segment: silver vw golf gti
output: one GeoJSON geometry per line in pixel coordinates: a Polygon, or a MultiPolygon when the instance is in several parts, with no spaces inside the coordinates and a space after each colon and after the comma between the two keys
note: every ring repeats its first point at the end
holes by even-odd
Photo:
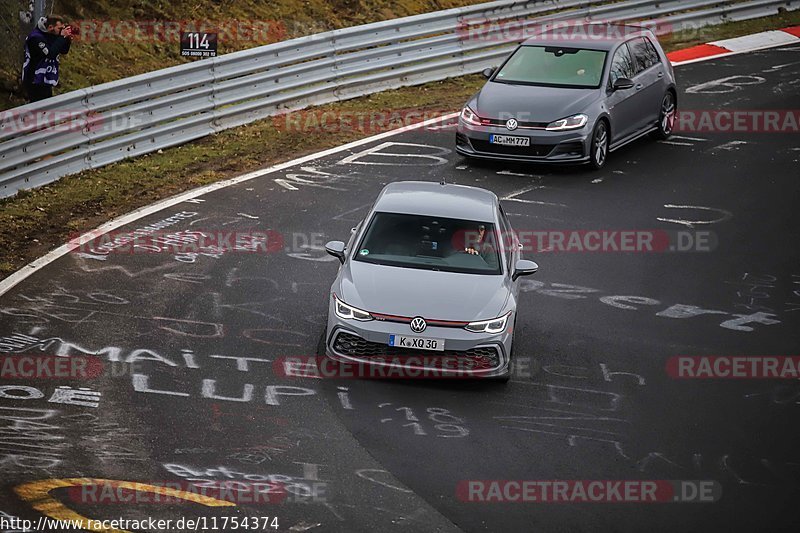
{"type": "Polygon", "coordinates": [[[535,262],[521,259],[519,244],[495,194],[483,189],[458,185],[408,181],[392,183],[383,189],[364,221],[354,228],[348,242],[332,241],[326,244],[326,251],[340,260],[341,266],[331,288],[325,346],[326,356],[343,363],[403,370],[398,376],[409,377],[460,376],[508,379],[513,344],[520,276],[533,274],[539,269],[535,262]]]}

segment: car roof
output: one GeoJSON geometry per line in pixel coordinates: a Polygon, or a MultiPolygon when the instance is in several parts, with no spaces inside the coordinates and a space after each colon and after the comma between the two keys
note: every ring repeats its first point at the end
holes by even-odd
{"type": "Polygon", "coordinates": [[[374,211],[436,216],[473,221],[495,223],[495,208],[498,200],[495,194],[485,189],[455,184],[443,184],[435,182],[411,181],[402,181],[388,184],[380,194],[374,206],[374,211]]]}
{"type": "Polygon", "coordinates": [[[569,24],[562,27],[556,21],[553,27],[545,28],[538,34],[534,35],[523,42],[522,46],[550,46],[570,48],[586,48],[600,50],[612,50],[619,44],[638,36],[646,35],[652,37],[652,33],[648,29],[637,26],[608,23],[569,24]]]}

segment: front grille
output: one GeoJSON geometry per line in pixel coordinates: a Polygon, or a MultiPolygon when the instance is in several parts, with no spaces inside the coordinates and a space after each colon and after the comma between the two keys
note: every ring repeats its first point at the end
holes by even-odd
{"type": "Polygon", "coordinates": [[[334,343],[334,350],[340,354],[365,360],[371,360],[375,362],[385,362],[393,358],[413,357],[433,363],[438,359],[455,358],[464,368],[473,370],[490,369],[498,366],[500,361],[498,349],[494,347],[480,347],[464,351],[446,350],[441,352],[427,351],[421,351],[368,341],[358,336],[341,331],[336,337],[334,343]]]}
{"type": "Polygon", "coordinates": [[[555,144],[532,144],[528,147],[514,146],[509,146],[493,144],[486,140],[470,139],[471,143],[476,151],[490,153],[509,155],[543,157],[548,155],[552,150],[555,144]]]}
{"type": "MultiPolygon", "coordinates": [[[[548,126],[548,122],[519,121],[518,122],[518,128],[529,128],[544,129],[548,126]]],[[[505,127],[508,119],[481,119],[483,125],[487,125],[500,126],[505,127]]]]}

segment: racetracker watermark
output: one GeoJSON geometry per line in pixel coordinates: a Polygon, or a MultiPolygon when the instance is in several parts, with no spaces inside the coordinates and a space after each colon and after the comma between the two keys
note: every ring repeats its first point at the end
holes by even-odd
{"type": "MultiPolygon", "coordinates": [[[[191,254],[204,254],[221,255],[227,253],[274,253],[286,250],[284,235],[272,229],[226,231],[193,229],[177,231],[152,231],[148,230],[99,232],[96,237],[91,233],[84,235],[72,235],[71,242],[76,245],[71,253],[100,258],[113,254],[149,254],[160,253],[180,255],[191,254]]],[[[291,242],[300,252],[307,248],[309,240],[313,238],[315,242],[321,241],[322,237],[316,238],[312,234],[299,233],[292,235],[291,242]]]]}
{"type": "MultiPolygon", "coordinates": [[[[486,377],[487,371],[497,366],[497,361],[489,356],[481,355],[459,356],[414,353],[400,356],[376,355],[363,355],[358,358],[369,360],[341,362],[325,356],[289,356],[276,358],[273,363],[273,370],[276,376],[293,378],[332,379],[469,379],[486,377]]],[[[533,361],[527,357],[515,357],[510,364],[511,379],[530,379],[533,374],[533,361]]]]}
{"type": "MultiPolygon", "coordinates": [[[[347,111],[308,109],[283,113],[273,117],[273,122],[277,130],[294,133],[379,133],[426,121],[425,131],[450,134],[456,130],[457,121],[442,118],[444,110],[401,109],[368,111],[347,111]]],[[[678,110],[674,123],[674,133],[800,133],[800,110],[709,110],[697,109],[693,110],[678,110]]],[[[521,123],[536,123],[542,126],[533,127],[532,132],[543,130],[551,117],[546,117],[527,111],[512,110],[495,112],[491,117],[483,117],[478,108],[477,113],[484,127],[505,130],[505,122],[512,118],[521,123]]]]}
{"type": "Polygon", "coordinates": [[[48,354],[16,354],[10,355],[0,354],[0,380],[43,379],[86,380],[101,378],[114,378],[127,377],[145,372],[144,362],[139,360],[126,362],[120,361],[108,361],[95,356],[86,356],[72,355],[68,357],[48,354]]]}
{"type": "Polygon", "coordinates": [[[446,120],[442,118],[444,112],[440,110],[401,109],[389,110],[365,111],[345,111],[309,109],[297,111],[290,111],[273,117],[273,122],[276,128],[281,131],[297,133],[340,133],[347,132],[378,133],[426,121],[432,121],[424,127],[428,131],[447,131],[451,132],[455,130],[455,122],[446,120]]]}
{"type": "Polygon", "coordinates": [[[84,19],[70,22],[74,30],[75,40],[87,43],[114,42],[179,42],[181,32],[216,33],[220,42],[230,42],[266,44],[285,40],[288,35],[286,25],[280,20],[226,20],[220,21],[202,20],[118,20],[84,19]]]}
{"type": "Polygon", "coordinates": [[[667,374],[672,378],[687,379],[800,379],[800,356],[673,356],[668,359],[666,365],[667,374]]]}
{"type": "Polygon", "coordinates": [[[716,234],[711,231],[666,230],[610,230],[606,229],[588,230],[530,230],[524,229],[509,233],[484,234],[481,230],[458,232],[454,235],[452,245],[454,249],[479,250],[483,247],[495,247],[498,240],[507,250],[518,244],[523,251],[537,253],[612,253],[616,252],[651,253],[690,252],[710,252],[717,248],[718,242],[716,234]]]}
{"type": "Polygon", "coordinates": [[[720,483],[713,480],[463,480],[457,484],[456,495],[461,502],[484,503],[592,503],[712,503],[720,500],[722,491],[720,483]]]}
{"type": "Polygon", "coordinates": [[[204,480],[195,482],[185,481],[160,481],[143,483],[129,482],[116,482],[111,480],[92,485],[72,486],[68,491],[68,497],[72,502],[85,505],[112,505],[117,504],[132,505],[149,505],[154,504],[175,505],[187,502],[187,495],[226,501],[238,504],[280,504],[298,502],[310,502],[314,498],[320,498],[325,492],[326,484],[318,481],[314,490],[309,492],[307,497],[301,497],[287,490],[283,483],[267,481],[261,482],[222,480],[204,480]]]}
{"type": "Polygon", "coordinates": [[[795,134],[800,133],[800,110],[747,110],[741,109],[739,110],[679,110],[674,128],[675,133],[790,133],[795,134]]]}
{"type": "Polygon", "coordinates": [[[27,110],[13,110],[0,111],[0,127],[3,133],[21,134],[41,130],[65,133],[97,131],[103,129],[107,122],[108,118],[85,110],[71,109],[27,110]]]}
{"type": "Polygon", "coordinates": [[[472,17],[461,17],[458,23],[456,32],[462,41],[473,42],[496,42],[500,43],[519,42],[534,37],[542,40],[562,42],[566,44],[590,41],[613,41],[629,38],[641,34],[642,30],[649,30],[659,36],[671,34],[673,30],[671,23],[655,20],[638,22],[635,26],[625,26],[609,21],[596,20],[589,23],[583,19],[552,21],[520,20],[496,20],[472,17]]]}
{"type": "Polygon", "coordinates": [[[0,380],[39,379],[92,379],[102,375],[104,367],[102,360],[94,357],[84,357],[80,356],[68,357],[62,357],[46,355],[0,355],[0,380]]]}

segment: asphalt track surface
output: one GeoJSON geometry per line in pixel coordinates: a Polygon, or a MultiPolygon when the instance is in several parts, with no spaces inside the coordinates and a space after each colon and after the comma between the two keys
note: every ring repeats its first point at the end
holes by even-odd
{"type": "MultiPolygon", "coordinates": [[[[666,375],[666,360],[675,355],[796,355],[800,338],[800,251],[797,247],[798,134],[735,133],[682,133],[668,143],[640,140],[612,154],[604,171],[468,162],[453,153],[453,131],[423,129],[405,133],[220,190],[151,215],[124,228],[127,232],[184,213],[168,231],[276,231],[291,252],[206,254],[177,257],[162,253],[110,254],[104,261],[70,254],[39,271],[0,298],[2,353],[84,356],[104,364],[93,380],[5,379],[0,384],[0,512],[36,520],[34,489],[13,491],[22,484],[51,479],[90,478],[160,484],[178,481],[244,483],[276,476],[301,495],[316,490],[316,498],[290,498],[278,504],[240,502],[232,507],[208,507],[195,503],[113,503],[62,488],[53,490],[52,516],[67,517],[67,508],[87,518],[278,516],[281,531],[794,531],[800,521],[800,453],[797,448],[800,389],[797,380],[676,380],[666,375]],[[275,361],[284,356],[315,355],[324,328],[328,290],[338,267],[317,244],[346,237],[384,185],[397,179],[442,180],[488,188],[500,196],[516,230],[679,230],[712,232],[717,246],[710,252],[526,254],[541,265],[522,293],[516,334],[518,367],[511,383],[310,379],[277,375],[275,361]],[[540,504],[459,501],[455,489],[463,480],[555,480],[714,480],[721,485],[721,498],[715,503],[540,504]],[[59,386],[90,388],[87,405],[58,402],[59,386]],[[742,319],[760,311],[761,320],[742,319]]],[[[797,104],[800,47],[783,47],[678,67],[681,108],[694,110],[789,109],[797,104]],[[737,88],[706,83],[731,76],[756,76],[737,88]]]]}

